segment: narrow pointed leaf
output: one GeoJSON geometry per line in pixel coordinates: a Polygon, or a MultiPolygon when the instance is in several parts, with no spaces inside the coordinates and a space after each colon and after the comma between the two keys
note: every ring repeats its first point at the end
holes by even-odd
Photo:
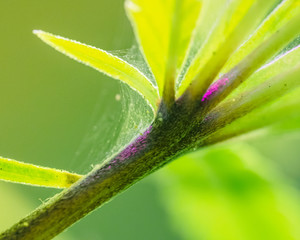
{"type": "Polygon", "coordinates": [[[254,33],[231,57],[222,70],[220,74],[228,72],[232,68],[239,62],[249,54],[262,43],[271,36],[275,33],[297,15],[300,11],[300,0],[285,0],[280,3],[269,15],[254,33]]]}
{"type": "Polygon", "coordinates": [[[237,137],[243,135],[247,134],[248,138],[253,136],[250,133],[256,130],[262,130],[262,133],[267,134],[273,134],[279,132],[288,132],[294,130],[300,130],[300,111],[299,113],[300,105],[300,89],[299,87],[288,94],[278,98],[277,100],[265,105],[234,121],[230,124],[210,135],[201,142],[201,145],[208,145],[213,144],[237,137]]]}
{"type": "MultiPolygon", "coordinates": [[[[207,126],[205,130],[208,134],[212,130],[212,135],[207,134],[206,140],[202,141],[200,145],[205,145],[228,139],[272,124],[289,121],[300,116],[299,110],[300,96],[299,92],[300,82],[300,61],[298,64],[290,69],[267,80],[257,86],[254,86],[243,91],[239,94],[234,94],[214,109],[206,116],[207,126]]],[[[286,57],[282,57],[282,58],[269,67],[272,68],[286,57]]],[[[263,69],[266,75],[265,76],[272,75],[272,71],[268,72],[267,69],[263,69]]],[[[273,69],[275,72],[281,68],[278,69],[273,69]]],[[[290,54],[298,52],[294,51],[290,54]]],[[[289,56],[293,59],[291,55],[285,55],[289,56]]],[[[261,74],[262,77],[265,75],[261,74]]]]}
{"type": "Polygon", "coordinates": [[[223,121],[220,119],[226,119],[231,120],[248,113],[254,109],[264,105],[269,102],[277,99],[287,93],[295,89],[300,86],[300,62],[292,69],[277,76],[272,78],[260,85],[240,94],[237,98],[230,99],[221,104],[216,109],[212,111],[212,115],[218,112],[224,112],[218,117],[219,121],[223,121]]]}
{"type": "MultiPolygon", "coordinates": [[[[185,74],[177,92],[177,96],[180,96],[189,86],[189,92],[193,95],[202,95],[217,75],[228,59],[232,54],[249,36],[262,21],[270,10],[274,5],[276,1],[261,1],[257,0],[245,1],[234,0],[229,2],[225,1],[218,12],[219,14],[216,19],[207,37],[194,57],[190,65],[185,74]],[[191,82],[194,82],[190,87],[191,82]]],[[[206,22],[199,22],[199,26],[197,26],[195,36],[200,34],[196,32],[207,32],[206,22]]],[[[218,4],[219,0],[207,1],[207,4],[218,4]]],[[[206,19],[200,19],[203,21],[206,19]]],[[[211,8],[215,9],[216,7],[211,8]]]]}
{"type": "Polygon", "coordinates": [[[46,43],[53,47],[57,50],[66,55],[97,70],[110,76],[116,79],[123,81],[140,94],[148,101],[155,111],[157,107],[158,95],[156,88],[152,85],[151,81],[136,68],[131,65],[123,60],[103,50],[71,40],[58,36],[38,30],[35,30],[34,33],[46,43]]]}
{"type": "MultiPolygon", "coordinates": [[[[237,65],[224,75],[212,85],[213,89],[209,88],[207,92],[202,100],[203,106],[207,111],[212,108],[220,102],[225,98],[233,91],[238,88],[244,81],[246,85],[251,80],[251,76],[253,73],[267,62],[267,60],[274,56],[300,33],[299,23],[300,19],[300,12],[286,24],[280,28],[277,32],[272,35],[260,45],[250,54],[246,57],[237,65]]],[[[274,66],[272,66],[273,70],[273,76],[279,73],[287,70],[293,67],[293,65],[285,67],[286,69],[279,67],[274,72],[274,66]]],[[[294,55],[283,58],[296,58],[293,64],[297,63],[297,59],[298,51],[294,55]]],[[[267,69],[267,72],[270,72],[270,69],[267,69]]],[[[260,77],[261,82],[264,79],[260,77]]],[[[275,67],[279,65],[276,63],[275,67]]],[[[283,62],[282,58],[280,62],[283,62]]],[[[288,65],[287,63],[282,65],[288,65]]],[[[267,75],[266,77],[271,77],[267,75]]]]}
{"type": "Polygon", "coordinates": [[[184,59],[189,43],[190,39],[198,17],[201,5],[200,0],[187,0],[183,1],[179,0],[155,0],[151,1],[137,0],[126,0],[126,7],[127,13],[131,21],[137,38],[140,44],[146,60],[156,80],[159,89],[160,95],[162,95],[166,78],[174,78],[177,72],[180,68],[184,59]]]}
{"type": "Polygon", "coordinates": [[[259,87],[259,85],[270,79],[280,75],[281,74],[285,72],[287,72],[291,70],[297,65],[300,63],[300,46],[298,46],[280,56],[264,66],[256,72],[251,76],[230,94],[227,98],[228,100],[231,99],[235,98],[240,94],[244,92],[246,92],[255,87],[259,87]]]}
{"type": "Polygon", "coordinates": [[[185,75],[187,71],[191,71],[190,67],[196,67],[190,65],[196,65],[193,62],[195,57],[204,44],[206,44],[209,37],[216,27],[217,20],[223,12],[226,5],[226,0],[214,0],[210,1],[208,0],[204,0],[202,4],[203,5],[195,27],[193,35],[189,45],[188,52],[184,61],[183,67],[179,76],[176,83],[177,88],[182,84],[185,84],[185,82],[190,82],[189,80],[185,79],[183,83],[182,82],[184,78],[188,78],[189,77],[185,75]]]}
{"type": "Polygon", "coordinates": [[[233,146],[225,146],[217,148],[209,148],[180,158],[161,171],[158,180],[164,203],[168,211],[176,229],[183,239],[197,239],[214,240],[219,239],[256,240],[277,239],[275,240],[298,239],[300,233],[298,225],[300,220],[299,193],[290,183],[288,178],[280,174],[274,165],[249,146],[244,144],[240,144],[233,146]]]}
{"type": "Polygon", "coordinates": [[[8,181],[18,183],[33,185],[45,187],[62,188],[66,188],[70,186],[83,176],[76,174],[61,170],[43,167],[38,166],[9,159],[0,157],[0,180],[8,181]]]}

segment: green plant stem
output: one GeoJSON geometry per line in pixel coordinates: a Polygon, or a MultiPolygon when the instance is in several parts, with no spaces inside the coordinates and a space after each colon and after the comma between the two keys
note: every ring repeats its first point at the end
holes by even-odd
{"type": "MultiPolygon", "coordinates": [[[[199,120],[197,116],[199,113],[196,106],[187,104],[191,96],[185,95],[174,103],[171,109],[166,108],[165,104],[162,102],[156,119],[148,129],[117,155],[110,160],[98,166],[92,171],[69,188],[56,195],[29,215],[0,235],[0,240],[4,240],[8,239],[13,240],[44,240],[51,239],[82,218],[89,213],[110,200],[115,196],[146,176],[155,171],[180,155],[185,153],[196,147],[198,148],[207,145],[206,138],[218,130],[245,114],[253,110],[251,107],[246,109],[234,117],[217,114],[207,115],[208,117],[199,120]]],[[[217,142],[215,141],[209,143],[212,144],[217,142]]]]}
{"type": "Polygon", "coordinates": [[[9,239],[31,239],[51,239],[74,223],[124,190],[139,180],[162,166],[186,150],[185,146],[179,143],[181,137],[179,133],[184,129],[185,124],[178,124],[174,115],[168,120],[158,120],[154,122],[152,126],[115,157],[108,162],[97,167],[82,179],[77,182],[69,188],[58,194],[22,220],[0,235],[0,240],[9,239]]]}
{"type": "MultiPolygon", "coordinates": [[[[196,115],[199,114],[195,106],[190,106],[186,103],[190,96],[186,96],[180,99],[169,109],[162,102],[156,119],[148,129],[117,155],[110,160],[98,166],[87,175],[74,184],[69,188],[56,195],[29,215],[4,232],[0,236],[0,240],[8,239],[13,240],[44,240],[51,239],[82,218],[89,213],[110,200],[115,196],[146,176],[155,171],[180,155],[185,153],[197,146],[201,145],[201,139],[205,138],[206,134],[210,134],[220,128],[213,123],[217,120],[211,118],[208,122],[198,121],[196,115]]],[[[219,125],[223,126],[227,124],[229,120],[219,125]]],[[[206,143],[202,141],[202,147],[206,143]]]]}

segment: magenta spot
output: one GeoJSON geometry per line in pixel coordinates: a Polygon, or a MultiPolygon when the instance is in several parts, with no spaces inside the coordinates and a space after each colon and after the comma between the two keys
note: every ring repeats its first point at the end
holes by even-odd
{"type": "Polygon", "coordinates": [[[204,120],[204,121],[208,121],[212,119],[212,117],[210,116],[206,116],[204,120]]]}
{"type": "Polygon", "coordinates": [[[229,79],[227,78],[223,78],[216,81],[216,82],[211,85],[203,96],[202,100],[200,101],[204,102],[204,101],[209,99],[213,96],[214,96],[217,91],[219,91],[219,89],[225,86],[229,81],[229,79]]]}
{"type": "Polygon", "coordinates": [[[139,152],[145,148],[147,143],[147,139],[152,127],[151,125],[144,133],[144,134],[140,136],[131,144],[116,157],[111,163],[114,164],[118,162],[121,162],[125,160],[139,152]]]}

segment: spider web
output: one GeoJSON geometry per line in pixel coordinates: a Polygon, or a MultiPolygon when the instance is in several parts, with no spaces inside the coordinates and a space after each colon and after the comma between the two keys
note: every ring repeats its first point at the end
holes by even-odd
{"type": "MultiPolygon", "coordinates": [[[[153,112],[141,95],[140,95],[125,84],[119,81],[119,86],[113,99],[112,93],[105,90],[102,91],[92,114],[87,132],[76,152],[74,158],[70,163],[70,169],[80,173],[88,173],[95,165],[108,160],[119,152],[150,125],[154,117],[153,112]]],[[[143,58],[136,45],[134,45],[130,48],[125,50],[110,51],[110,52],[134,66],[144,74],[155,85],[155,81],[143,58]]]]}

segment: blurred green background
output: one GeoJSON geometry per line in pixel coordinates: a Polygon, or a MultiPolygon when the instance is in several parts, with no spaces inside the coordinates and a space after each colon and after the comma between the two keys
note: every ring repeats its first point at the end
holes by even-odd
{"type": "MultiPolygon", "coordinates": [[[[40,29],[86,43],[106,50],[129,49],[134,45],[134,36],[124,11],[123,0],[79,1],[48,1],[38,0],[18,1],[14,0],[8,1],[1,0],[0,5],[0,127],[0,155],[21,161],[83,173],[87,173],[98,160],[109,156],[116,142],[124,141],[128,138],[118,135],[126,119],[129,134],[137,133],[150,119],[138,119],[144,110],[145,106],[133,113],[125,94],[130,94],[128,89],[116,81],[101,74],[62,55],[43,43],[31,33],[33,29],[40,29]],[[121,101],[116,101],[115,94],[121,94],[121,101]],[[130,113],[137,114],[128,118],[130,113]]],[[[300,133],[295,132],[287,134],[268,137],[251,138],[247,143],[253,147],[235,146],[230,151],[222,146],[216,157],[210,157],[216,150],[209,150],[208,156],[201,153],[180,160],[178,164],[183,170],[186,165],[186,172],[176,174],[176,162],[170,168],[150,176],[90,215],[61,235],[56,239],[235,239],[247,239],[244,234],[249,234],[249,239],[277,239],[296,239],[289,235],[294,223],[298,221],[300,214],[297,204],[300,181],[299,169],[300,151],[300,133]],[[201,174],[208,167],[198,166],[200,171],[187,175],[200,177],[185,183],[184,176],[189,172],[195,158],[203,164],[210,158],[223,162],[224,167],[218,169],[217,165],[207,163],[216,176],[201,174]],[[252,208],[247,209],[247,201],[252,202],[240,192],[250,190],[253,197],[262,193],[261,187],[270,187],[278,194],[286,198],[279,203],[270,200],[272,194],[256,201],[252,208]],[[228,188],[214,183],[219,176],[233,176],[232,169],[239,173],[243,168],[260,173],[249,179],[244,180],[243,170],[228,188]],[[259,164],[255,167],[249,168],[244,166],[244,154],[251,163],[251,155],[259,164]],[[282,227],[282,237],[279,232],[283,223],[279,219],[287,214],[292,226],[282,227]],[[271,221],[275,224],[270,224],[257,235],[251,235],[250,232],[257,232],[257,227],[271,221]],[[232,200],[230,191],[239,187],[243,190],[235,192],[236,197],[232,200]],[[282,206],[279,216],[272,214],[277,205],[282,206]],[[241,223],[248,225],[248,230],[239,229],[241,223]],[[230,219],[237,212],[241,215],[237,220],[230,219]],[[231,222],[230,226],[221,228],[219,224],[231,222]],[[195,212],[203,214],[206,221],[201,220],[201,215],[193,216],[195,212]],[[249,225],[249,212],[255,212],[249,225]],[[237,159],[227,167],[225,162],[237,159]],[[196,190],[188,186],[192,183],[197,186],[196,190]],[[231,206],[224,210],[224,201],[231,206]],[[221,196],[227,200],[214,201],[221,196]],[[241,151],[243,156],[236,155],[235,151],[241,151]],[[249,153],[253,149],[258,152],[253,155],[249,153]],[[259,188],[249,187],[252,183],[259,188]],[[288,213],[282,208],[289,207],[288,213]],[[214,233],[222,233],[223,238],[214,233]],[[274,235],[266,234],[273,231],[274,235]],[[260,172],[261,168],[268,170],[260,172]],[[232,234],[235,230],[240,233],[232,234]]],[[[57,190],[19,185],[0,182],[0,230],[4,230],[54,194],[57,190]]],[[[137,103],[141,100],[133,96],[137,103]]]]}

